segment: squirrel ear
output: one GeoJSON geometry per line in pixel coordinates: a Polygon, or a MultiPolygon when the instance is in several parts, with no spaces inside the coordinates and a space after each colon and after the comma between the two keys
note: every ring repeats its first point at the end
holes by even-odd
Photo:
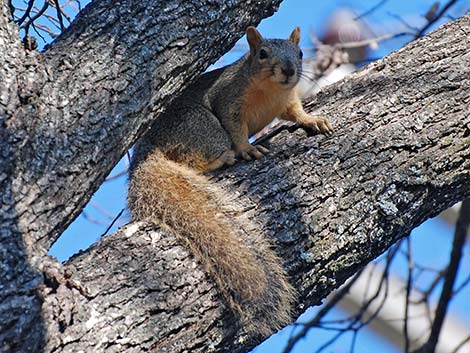
{"type": "Polygon", "coordinates": [[[261,43],[263,40],[263,38],[259,31],[254,27],[253,26],[249,26],[246,31],[247,40],[249,44],[251,54],[254,55],[259,47],[260,47],[261,43]]]}
{"type": "Polygon", "coordinates": [[[300,29],[299,27],[295,27],[295,28],[290,35],[288,39],[297,45],[299,44],[300,40],[300,29]]]}

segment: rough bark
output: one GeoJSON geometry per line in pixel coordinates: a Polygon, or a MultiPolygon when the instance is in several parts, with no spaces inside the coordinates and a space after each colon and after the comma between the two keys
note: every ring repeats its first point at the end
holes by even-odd
{"type": "MultiPolygon", "coordinates": [[[[20,226],[33,242],[48,248],[77,214],[111,169],[136,138],[178,92],[239,39],[247,26],[273,13],[280,0],[274,0],[257,3],[241,1],[122,1],[117,5],[111,0],[94,1],[85,8],[69,28],[43,54],[22,50],[15,24],[4,23],[0,29],[9,40],[3,44],[2,53],[9,54],[6,60],[11,71],[5,74],[6,87],[2,87],[2,135],[2,148],[7,156],[15,161],[13,171],[8,174],[14,185],[13,195],[20,226]]],[[[8,21],[9,9],[2,1],[1,14],[2,21],[8,21]]]]}
{"type": "MultiPolygon", "coordinates": [[[[332,290],[420,223],[470,194],[470,81],[467,70],[470,60],[468,44],[464,39],[470,33],[470,15],[418,41],[324,90],[307,104],[307,108],[329,115],[337,128],[332,137],[308,136],[301,130],[281,133],[270,142],[271,154],[263,160],[239,165],[214,176],[236,199],[240,213],[260,223],[260,227],[254,230],[272,238],[299,293],[297,313],[309,305],[318,303],[332,290]]],[[[216,350],[227,352],[245,352],[257,342],[255,337],[247,337],[237,330],[232,317],[217,300],[217,294],[185,250],[175,244],[175,240],[162,230],[149,231],[147,226],[136,223],[97,244],[90,251],[73,258],[69,264],[82,284],[93,291],[92,300],[81,298],[80,311],[89,320],[94,306],[101,309],[100,321],[87,331],[82,325],[77,325],[88,342],[119,351],[125,344],[125,350],[144,344],[158,352],[206,352],[216,350]],[[134,317],[143,324],[136,326],[125,324],[133,310],[130,306],[139,308],[134,317]],[[89,334],[102,331],[100,343],[89,334]],[[96,268],[101,269],[96,279],[96,268]]]]}
{"type": "Polygon", "coordinates": [[[54,273],[55,264],[42,257],[45,252],[80,211],[111,169],[136,138],[180,90],[232,46],[248,25],[257,23],[274,12],[281,0],[269,0],[261,2],[196,0],[145,1],[125,1],[100,0],[87,6],[63,35],[42,53],[23,50],[16,25],[11,20],[7,1],[0,1],[0,251],[1,258],[0,275],[0,351],[39,351],[45,340],[46,328],[41,318],[40,301],[34,289],[46,280],[42,273],[47,268],[54,273]]]}
{"type": "MultiPolygon", "coordinates": [[[[347,278],[427,218],[470,195],[470,80],[468,76],[470,19],[468,15],[324,90],[307,104],[308,108],[329,116],[337,129],[332,137],[308,136],[302,130],[281,133],[270,142],[271,153],[261,161],[240,164],[214,176],[234,197],[240,214],[259,223],[259,228],[250,230],[272,238],[299,295],[296,312],[317,303],[347,278]]],[[[76,207],[77,195],[85,199],[104,173],[93,169],[109,169],[108,156],[100,156],[100,148],[90,158],[89,139],[103,135],[119,153],[104,151],[118,155],[125,149],[114,140],[118,138],[127,146],[140,129],[124,130],[121,125],[130,125],[128,119],[116,120],[115,109],[120,108],[144,126],[149,118],[137,113],[147,111],[146,104],[124,104],[133,94],[116,94],[112,97],[124,98],[110,108],[104,103],[102,115],[75,112],[58,115],[63,119],[78,115],[88,118],[82,129],[97,120],[95,130],[76,142],[81,148],[79,153],[88,163],[86,172],[74,168],[74,154],[62,156],[61,174],[54,176],[48,158],[59,158],[34,149],[40,141],[52,153],[63,145],[55,145],[47,134],[47,124],[75,132],[73,123],[59,124],[47,108],[44,116],[36,114],[39,132],[26,125],[21,111],[15,114],[14,133],[23,131],[24,140],[9,139],[2,120],[2,140],[19,147],[25,141],[25,155],[6,148],[0,176],[3,192],[2,217],[12,208],[11,217],[2,222],[2,275],[8,286],[0,287],[0,342],[13,343],[12,338],[36,340],[34,352],[45,342],[47,352],[139,352],[147,350],[162,352],[243,352],[253,346],[259,338],[245,336],[234,324],[234,320],[217,295],[217,291],[188,253],[165,230],[149,228],[146,224],[132,224],[68,261],[67,269],[23,250],[22,235],[27,247],[31,244],[50,245],[59,227],[74,211],[58,209],[65,202],[51,199],[51,209],[33,202],[28,208],[25,200],[18,197],[18,177],[26,173],[27,158],[43,162],[40,176],[71,179],[58,185],[67,188],[70,207],[76,207]],[[43,268],[35,262],[47,263],[46,278],[34,271],[43,268]],[[42,229],[46,214],[54,219],[46,230],[42,229]],[[82,181],[86,185],[77,185],[78,176],[98,181],[82,181]],[[21,265],[31,277],[21,275],[21,265]],[[14,212],[19,202],[22,212],[14,212]],[[31,332],[13,331],[18,327],[31,332]],[[15,318],[6,324],[3,318],[15,318]],[[37,296],[32,289],[38,285],[37,296]],[[35,213],[39,223],[31,218],[35,213]]],[[[35,195],[44,202],[59,191],[35,177],[39,190],[35,195]]],[[[85,97],[79,93],[76,100],[85,99],[93,106],[93,96],[101,97],[99,91],[85,97]]],[[[70,69],[64,87],[82,74],[70,69]]],[[[164,105],[147,93],[143,101],[164,105]]],[[[66,143],[73,144],[72,133],[66,143]]],[[[148,80],[159,81],[157,75],[148,80]]]]}

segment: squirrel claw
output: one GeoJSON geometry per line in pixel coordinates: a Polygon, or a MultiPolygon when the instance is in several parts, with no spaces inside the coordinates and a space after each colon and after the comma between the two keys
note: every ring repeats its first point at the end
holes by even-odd
{"type": "Polygon", "coordinates": [[[325,117],[321,116],[308,116],[308,120],[302,121],[302,125],[314,131],[315,132],[329,135],[328,134],[332,133],[333,129],[332,125],[330,123],[325,117]]]}
{"type": "Polygon", "coordinates": [[[269,149],[261,145],[257,145],[255,146],[258,150],[259,151],[263,154],[263,155],[268,153],[269,151],[269,149]]]}
{"type": "Polygon", "coordinates": [[[259,159],[263,157],[269,150],[266,148],[260,145],[256,146],[254,146],[248,143],[247,143],[243,145],[235,148],[237,158],[238,157],[240,157],[248,161],[252,160],[252,157],[259,159]]]}
{"type": "Polygon", "coordinates": [[[245,152],[241,152],[241,156],[244,160],[249,161],[253,160],[252,159],[249,153],[245,152]]]}

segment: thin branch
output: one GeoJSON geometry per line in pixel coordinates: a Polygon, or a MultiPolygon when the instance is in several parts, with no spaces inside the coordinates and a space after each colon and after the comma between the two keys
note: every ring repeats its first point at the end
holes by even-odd
{"type": "Polygon", "coordinates": [[[430,21],[435,18],[435,17],[440,5],[439,1],[436,1],[428,10],[424,16],[428,21],[430,21]]]}
{"type": "Polygon", "coordinates": [[[437,274],[431,283],[425,291],[422,291],[422,294],[423,298],[419,301],[416,303],[422,303],[423,301],[427,301],[431,294],[436,288],[437,286],[445,276],[447,273],[447,267],[443,270],[438,272],[437,274]]]}
{"type": "Polygon", "coordinates": [[[347,328],[343,329],[339,329],[337,334],[326,342],[315,351],[315,353],[319,353],[330,345],[337,340],[346,332],[350,330],[353,324],[352,322],[347,328]]]}
{"type": "Polygon", "coordinates": [[[321,318],[325,316],[349,291],[352,286],[358,279],[362,273],[362,269],[354,275],[354,276],[347,284],[339,289],[333,296],[320,310],[314,318],[303,324],[304,326],[300,332],[292,337],[288,342],[285,348],[284,347],[283,353],[289,353],[293,348],[298,341],[304,337],[305,337],[310,328],[316,326],[320,323],[321,318]]]}
{"type": "Polygon", "coordinates": [[[98,203],[92,199],[91,199],[89,203],[90,207],[91,206],[99,212],[104,216],[109,219],[113,219],[115,217],[114,214],[108,211],[98,203]]]}
{"type": "MultiPolygon", "coordinates": [[[[39,24],[32,23],[31,26],[36,34],[45,42],[46,42],[46,40],[41,34],[38,30],[38,28],[42,30],[47,33],[49,32],[42,27],[48,28],[45,26],[43,26],[39,24]]],[[[54,37],[51,33],[50,35],[53,37],[54,37]]]]}
{"type": "Polygon", "coordinates": [[[378,3],[368,10],[360,15],[359,15],[353,19],[356,21],[360,19],[369,15],[387,2],[387,0],[382,0],[378,2],[378,3]]]}
{"type": "Polygon", "coordinates": [[[408,322],[409,316],[410,296],[412,288],[413,268],[413,263],[410,237],[409,236],[406,238],[407,250],[408,270],[407,279],[406,292],[405,307],[404,328],[403,326],[405,343],[404,352],[408,353],[410,345],[409,334],[408,322]]]}
{"type": "Polygon", "coordinates": [[[88,214],[89,213],[83,210],[80,215],[85,218],[88,222],[96,224],[102,226],[107,226],[108,224],[108,223],[97,219],[88,214]]]}
{"type": "Polygon", "coordinates": [[[29,19],[27,23],[19,28],[21,28],[25,30],[26,35],[28,35],[29,29],[29,28],[32,24],[34,29],[34,21],[38,19],[47,9],[49,5],[47,1],[45,1],[43,6],[34,16],[30,17],[28,12],[28,15],[29,19]]]}
{"type": "Polygon", "coordinates": [[[450,0],[442,9],[441,11],[436,14],[433,18],[428,18],[428,20],[427,24],[420,29],[415,35],[414,39],[420,38],[430,27],[431,26],[442,17],[447,10],[457,2],[457,0],[450,0]]]}
{"type": "Polygon", "coordinates": [[[357,339],[358,330],[356,329],[357,330],[353,330],[353,336],[351,340],[351,342],[350,353],[354,353],[356,341],[357,339]]]}
{"type": "Polygon", "coordinates": [[[408,32],[398,32],[400,33],[391,34],[387,34],[380,36],[351,42],[335,43],[334,46],[343,49],[357,48],[365,46],[370,46],[371,44],[375,44],[379,42],[386,41],[386,40],[398,38],[406,35],[410,35],[410,33],[408,32]]]}
{"type": "Polygon", "coordinates": [[[58,1],[59,0],[54,0],[54,7],[56,8],[57,18],[60,24],[60,29],[62,32],[65,28],[65,26],[63,22],[62,11],[62,10],[58,1]]]}
{"type": "Polygon", "coordinates": [[[452,292],[458,270],[459,269],[466,237],[470,224],[470,199],[467,199],[462,202],[456,226],[448,268],[441,293],[436,310],[434,320],[428,340],[417,352],[424,353],[434,353],[446,314],[449,303],[452,298],[452,292]]]}
{"type": "Polygon", "coordinates": [[[470,335],[466,337],[463,341],[459,343],[456,347],[451,353],[458,353],[461,348],[467,343],[470,342],[470,335]]]}
{"type": "Polygon", "coordinates": [[[375,311],[374,311],[363,323],[361,319],[361,325],[356,329],[359,329],[368,324],[375,319],[385,304],[388,295],[389,285],[388,286],[389,271],[393,260],[399,249],[401,245],[402,241],[400,241],[397,245],[390,249],[390,250],[387,254],[386,265],[382,273],[381,279],[379,283],[378,287],[375,293],[360,309],[356,315],[362,317],[362,316],[366,310],[378,297],[384,285],[385,285],[385,292],[383,297],[380,303],[375,311]]]}
{"type": "MultiPolygon", "coordinates": [[[[60,8],[62,15],[67,20],[69,24],[72,22],[72,18],[68,15],[64,9],[66,6],[70,6],[71,8],[75,8],[74,7],[71,0],[67,0],[69,1],[64,2],[60,8]]],[[[78,13],[78,9],[75,9],[75,12],[78,13]]]]}
{"type": "Polygon", "coordinates": [[[12,20],[15,16],[14,11],[15,13],[15,7],[12,2],[12,0],[8,0],[8,5],[10,12],[12,20]]]}
{"type": "Polygon", "coordinates": [[[38,30],[40,30],[45,33],[46,33],[53,38],[59,37],[57,36],[60,34],[53,31],[47,26],[37,23],[33,23],[32,26],[35,31],[40,38],[45,42],[46,42],[46,39],[40,34],[38,30]]]}
{"type": "Polygon", "coordinates": [[[126,167],[125,169],[115,174],[111,175],[110,175],[107,177],[106,177],[105,181],[108,181],[118,179],[120,177],[127,175],[127,173],[128,171],[126,167]]]}
{"type": "Polygon", "coordinates": [[[455,296],[464,288],[470,283],[470,274],[454,291],[452,295],[453,297],[455,296]]]}
{"type": "MultiPolygon", "coordinates": [[[[304,337],[311,327],[319,327],[326,330],[338,331],[337,335],[323,344],[316,352],[320,352],[331,344],[336,339],[346,332],[353,331],[353,334],[357,335],[358,331],[375,319],[382,308],[388,295],[388,277],[390,268],[394,258],[400,248],[401,241],[390,249],[387,254],[386,261],[386,265],[383,270],[379,284],[373,295],[366,300],[361,306],[356,314],[345,319],[328,321],[320,321],[329,311],[333,307],[347,294],[352,286],[356,281],[360,274],[359,272],[346,286],[341,288],[335,295],[315,317],[304,325],[303,329],[297,334],[289,339],[288,345],[283,352],[288,353],[300,339],[304,337]],[[366,311],[379,296],[383,288],[385,284],[385,292],[383,297],[377,308],[364,322],[363,318],[366,311]],[[339,324],[350,322],[346,327],[338,327],[324,326],[325,322],[339,324]]],[[[352,341],[352,346],[356,343],[352,341]]],[[[355,336],[353,336],[353,341],[355,340],[355,336]]]]}
{"type": "Polygon", "coordinates": [[[336,49],[349,49],[358,48],[362,47],[367,46],[388,40],[398,38],[407,35],[414,34],[411,32],[399,32],[391,34],[386,34],[379,36],[356,41],[333,43],[335,44],[325,44],[318,39],[317,37],[312,34],[312,41],[314,41],[315,46],[305,46],[301,48],[306,51],[311,51],[320,46],[330,46],[336,49]]]}
{"type": "Polygon", "coordinates": [[[415,33],[419,32],[420,30],[419,28],[412,26],[404,20],[398,15],[388,12],[387,14],[391,17],[396,19],[397,20],[407,28],[415,33]]]}
{"type": "Polygon", "coordinates": [[[28,6],[24,11],[24,13],[22,17],[17,21],[16,20],[17,25],[21,26],[21,25],[26,19],[30,14],[31,12],[31,10],[34,4],[34,0],[29,0],[28,5],[28,6]]]}
{"type": "Polygon", "coordinates": [[[109,231],[115,223],[121,216],[125,210],[125,208],[123,208],[116,216],[113,220],[109,225],[105,231],[100,237],[101,238],[105,236],[109,231]]]}

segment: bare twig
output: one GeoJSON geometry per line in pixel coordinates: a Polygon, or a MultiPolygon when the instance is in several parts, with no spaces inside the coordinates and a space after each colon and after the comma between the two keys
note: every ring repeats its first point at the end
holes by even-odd
{"type": "Polygon", "coordinates": [[[74,15],[81,11],[81,7],[80,0],[45,0],[41,1],[33,0],[23,0],[22,4],[19,1],[15,2],[8,0],[12,16],[15,22],[24,32],[25,39],[31,33],[31,27],[45,45],[48,41],[42,34],[46,33],[55,39],[72,21],[74,15]],[[57,27],[58,33],[53,32],[57,27]],[[53,7],[54,11],[48,11],[53,7]]]}
{"type": "Polygon", "coordinates": [[[90,205],[91,206],[107,218],[109,219],[113,219],[115,217],[114,214],[108,211],[98,203],[92,199],[89,203],[90,205]]]}
{"type": "Polygon", "coordinates": [[[335,44],[325,44],[318,39],[317,37],[312,34],[312,41],[314,41],[315,46],[306,47],[302,47],[303,50],[310,51],[321,46],[329,46],[333,47],[337,49],[350,49],[363,47],[372,45],[376,43],[386,41],[386,40],[398,38],[402,36],[413,34],[412,32],[398,32],[400,33],[387,34],[380,36],[355,41],[334,43],[335,44]]]}
{"type": "Polygon", "coordinates": [[[127,175],[127,168],[126,168],[121,171],[115,174],[111,175],[110,174],[107,178],[106,176],[105,182],[108,181],[117,179],[123,176],[127,175]]]}
{"type": "Polygon", "coordinates": [[[125,210],[125,208],[123,208],[116,216],[113,220],[109,225],[105,231],[100,237],[100,238],[105,236],[109,231],[115,223],[121,216],[125,210]]]}
{"type": "Polygon", "coordinates": [[[470,225],[470,199],[462,201],[459,217],[457,221],[451,253],[448,268],[443,287],[436,311],[435,318],[431,332],[430,338],[436,342],[444,320],[448,304],[452,296],[452,289],[454,285],[461,258],[462,258],[462,252],[467,232],[470,225]]]}
{"type": "Polygon", "coordinates": [[[380,7],[384,5],[387,1],[388,0],[382,0],[378,2],[378,3],[368,10],[360,15],[359,15],[353,19],[356,20],[358,20],[369,15],[373,12],[377,10],[380,7]]]}
{"type": "Polygon", "coordinates": [[[466,343],[470,342],[470,335],[466,337],[463,341],[459,343],[456,347],[451,353],[457,353],[466,343]]]}
{"type": "Polygon", "coordinates": [[[448,268],[441,293],[436,310],[434,319],[429,336],[428,341],[415,353],[434,353],[447,311],[448,305],[452,297],[452,292],[456,277],[459,268],[466,237],[470,224],[470,199],[466,199],[462,203],[456,226],[448,268]]]}
{"type": "Polygon", "coordinates": [[[84,210],[82,210],[81,215],[83,217],[89,222],[92,223],[102,226],[107,226],[108,224],[108,223],[97,219],[88,214],[89,213],[84,210]]]}
{"type": "Polygon", "coordinates": [[[34,3],[34,0],[29,0],[27,8],[24,10],[24,14],[23,15],[16,23],[21,26],[22,24],[30,14],[34,3]]]}
{"type": "Polygon", "coordinates": [[[56,9],[57,18],[59,23],[60,23],[60,29],[62,32],[65,28],[63,21],[62,14],[62,10],[58,1],[59,0],[54,0],[54,4],[53,4],[56,9]]]}
{"type": "Polygon", "coordinates": [[[350,353],[354,353],[356,341],[357,339],[358,330],[357,329],[353,331],[353,336],[351,341],[350,352],[350,353]]]}
{"type": "Polygon", "coordinates": [[[25,34],[28,35],[29,31],[29,28],[32,24],[34,28],[34,21],[35,21],[44,14],[47,9],[49,5],[50,4],[46,1],[45,1],[43,6],[34,16],[30,17],[30,13],[26,13],[29,18],[29,19],[24,26],[23,24],[20,28],[22,28],[25,30],[25,34]]]}
{"type": "Polygon", "coordinates": [[[434,19],[435,18],[440,5],[441,4],[437,1],[433,3],[433,4],[428,10],[424,16],[426,19],[426,20],[430,21],[434,19]]]}
{"type": "Polygon", "coordinates": [[[435,17],[427,18],[428,21],[427,24],[420,29],[415,35],[414,39],[420,38],[434,23],[442,17],[447,10],[457,2],[457,0],[450,0],[438,13],[433,16],[435,17]]]}
{"type": "MultiPolygon", "coordinates": [[[[69,25],[72,21],[72,18],[68,15],[64,9],[67,6],[74,7],[71,0],[67,0],[69,1],[64,2],[60,7],[61,12],[63,17],[68,20],[69,25]]],[[[78,12],[78,9],[76,9],[75,12],[78,12]]]]}
{"type": "Polygon", "coordinates": [[[37,35],[45,42],[46,42],[46,40],[41,34],[38,30],[38,29],[46,33],[53,38],[55,38],[60,34],[53,31],[47,26],[37,23],[33,23],[31,27],[32,27],[37,35]]]}
{"type": "Polygon", "coordinates": [[[349,291],[352,286],[357,280],[360,276],[363,270],[359,270],[349,282],[338,290],[332,297],[320,310],[315,317],[307,322],[302,324],[303,326],[302,330],[291,338],[284,349],[282,353],[289,353],[293,348],[298,341],[304,337],[305,337],[310,328],[316,326],[320,323],[321,318],[325,316],[349,291]]]}
{"type": "Polygon", "coordinates": [[[299,325],[303,325],[303,330],[294,335],[290,338],[288,344],[283,352],[286,353],[290,351],[300,339],[304,337],[310,328],[315,327],[320,327],[325,330],[335,331],[338,333],[328,340],[319,347],[316,352],[320,352],[333,343],[337,339],[345,333],[352,331],[353,336],[351,343],[351,349],[354,350],[356,338],[359,330],[374,320],[382,308],[388,295],[388,279],[390,267],[396,254],[397,254],[400,247],[401,241],[387,252],[386,263],[382,273],[380,281],[373,295],[366,300],[355,314],[345,319],[326,321],[321,319],[350,291],[351,286],[357,281],[360,273],[356,274],[351,281],[341,288],[325,306],[319,311],[315,317],[308,322],[299,325]],[[385,292],[380,303],[373,313],[363,320],[367,310],[382,292],[385,286],[385,292]],[[346,327],[330,326],[332,324],[341,325],[347,323],[346,327]]]}
{"type": "MultiPolygon", "coordinates": [[[[31,26],[39,38],[45,42],[46,42],[46,40],[41,34],[38,30],[38,28],[44,31],[43,27],[46,27],[39,24],[34,24],[36,23],[32,22],[31,26]]],[[[47,32],[46,30],[45,32],[47,32]]]]}
{"type": "Polygon", "coordinates": [[[8,0],[8,6],[10,11],[11,17],[12,18],[16,17],[15,16],[14,11],[15,13],[15,6],[13,4],[12,0],[8,0]]]}
{"type": "Polygon", "coordinates": [[[359,329],[367,325],[376,318],[379,313],[383,307],[387,298],[389,289],[388,282],[389,273],[392,262],[400,247],[402,240],[397,245],[393,247],[388,251],[386,259],[386,265],[384,269],[377,289],[374,295],[367,300],[360,309],[357,314],[362,317],[364,313],[370,306],[378,297],[384,285],[385,287],[385,292],[381,301],[377,308],[365,321],[361,322],[361,325],[356,329],[359,329]]]}
{"type": "Polygon", "coordinates": [[[369,46],[386,40],[398,38],[402,36],[408,35],[411,33],[407,32],[402,32],[398,33],[392,34],[387,34],[377,37],[351,42],[336,43],[335,46],[339,48],[344,49],[359,48],[365,46],[369,46]]]}
{"type": "Polygon", "coordinates": [[[407,353],[409,352],[410,343],[409,336],[408,322],[409,316],[410,296],[412,287],[413,269],[413,263],[410,237],[409,236],[406,238],[407,250],[408,270],[407,279],[406,292],[405,307],[404,328],[403,326],[405,343],[404,352],[407,353]]]}
{"type": "Polygon", "coordinates": [[[401,16],[388,12],[388,15],[396,19],[397,20],[407,28],[413,32],[414,33],[416,33],[420,31],[420,29],[411,25],[402,18],[401,16]]]}
{"type": "Polygon", "coordinates": [[[440,282],[445,276],[447,272],[447,267],[443,270],[438,272],[437,274],[431,283],[425,291],[422,291],[422,299],[418,302],[416,303],[422,303],[423,301],[427,301],[427,300],[440,282]]]}
{"type": "Polygon", "coordinates": [[[454,296],[456,295],[464,288],[470,283],[470,274],[453,292],[452,296],[454,296]]]}

